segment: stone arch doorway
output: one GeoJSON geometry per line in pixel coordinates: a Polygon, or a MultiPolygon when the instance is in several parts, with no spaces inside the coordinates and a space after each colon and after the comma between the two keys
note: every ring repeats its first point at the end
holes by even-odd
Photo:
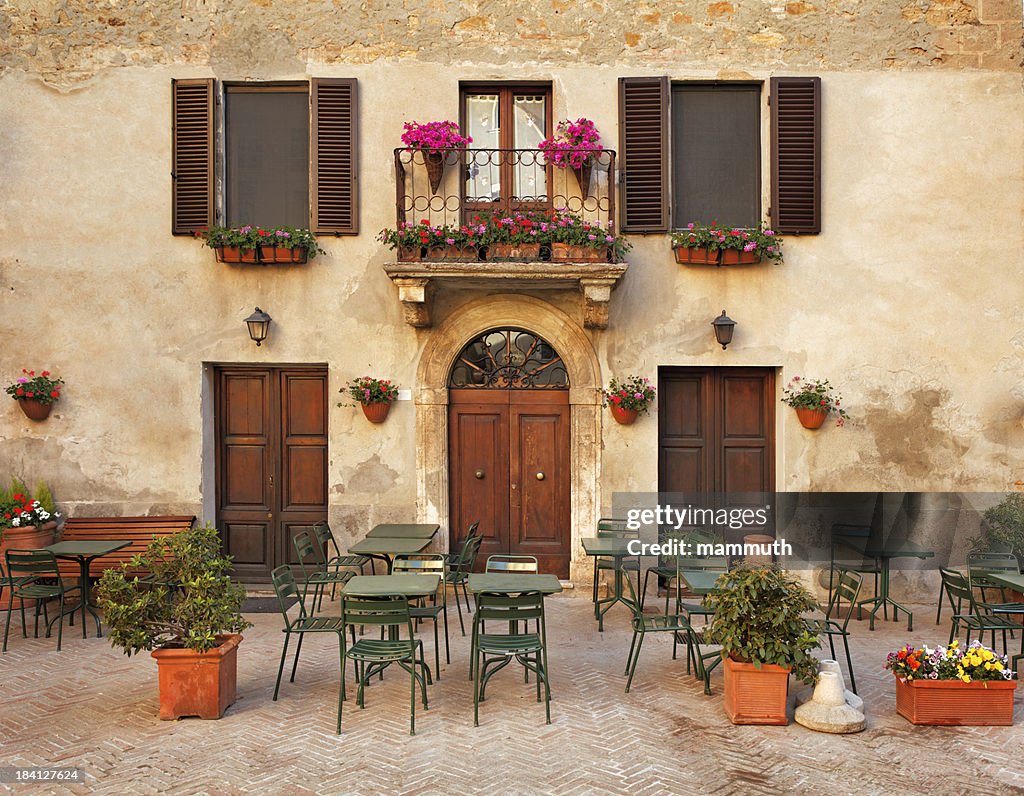
{"type": "Polygon", "coordinates": [[[560,355],[548,341],[526,329],[494,328],[471,340],[457,355],[449,375],[449,469],[451,548],[459,548],[464,530],[476,522],[483,540],[480,550],[481,560],[491,555],[534,555],[542,571],[568,577],[570,556],[570,409],[568,399],[569,379],[560,355]]]}
{"type": "Polygon", "coordinates": [[[595,526],[600,504],[599,490],[601,425],[600,402],[600,367],[591,341],[579,323],[550,303],[531,296],[499,295],[476,299],[458,308],[430,334],[418,366],[416,394],[417,513],[420,521],[440,523],[446,530],[445,545],[465,534],[465,528],[451,528],[449,460],[449,378],[457,357],[469,343],[491,329],[525,329],[548,343],[559,355],[567,377],[569,449],[569,519],[570,577],[585,577],[587,569],[579,540],[595,526]]]}

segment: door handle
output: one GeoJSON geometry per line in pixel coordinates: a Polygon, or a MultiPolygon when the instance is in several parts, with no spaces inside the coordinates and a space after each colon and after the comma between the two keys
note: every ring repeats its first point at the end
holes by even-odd
{"type": "Polygon", "coordinates": [[[536,475],[536,480],[541,481],[545,480],[545,476],[544,472],[537,472],[536,475]]]}
{"type": "Polygon", "coordinates": [[[474,475],[476,479],[481,480],[485,478],[485,474],[483,470],[477,470],[474,475]]]}
{"type": "Polygon", "coordinates": [[[272,520],[273,518],[273,514],[268,512],[267,517],[268,520],[272,520]]]}

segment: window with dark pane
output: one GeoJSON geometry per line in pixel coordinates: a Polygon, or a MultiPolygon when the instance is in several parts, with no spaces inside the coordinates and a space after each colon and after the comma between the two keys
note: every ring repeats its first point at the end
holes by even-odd
{"type": "Polygon", "coordinates": [[[465,346],[456,359],[449,376],[449,388],[512,389],[567,389],[569,385],[567,370],[559,355],[549,343],[533,334],[522,330],[506,329],[486,332],[465,346]]]}
{"type": "Polygon", "coordinates": [[[225,90],[225,181],[226,223],[230,226],[249,224],[261,226],[288,225],[299,227],[309,227],[309,108],[308,87],[304,86],[228,86],[225,90]]]}
{"type": "Polygon", "coordinates": [[[760,219],[760,85],[693,85],[672,85],[671,108],[673,210],[673,227],[679,228],[696,221],[707,223],[714,221],[733,226],[755,227],[760,219]]]}

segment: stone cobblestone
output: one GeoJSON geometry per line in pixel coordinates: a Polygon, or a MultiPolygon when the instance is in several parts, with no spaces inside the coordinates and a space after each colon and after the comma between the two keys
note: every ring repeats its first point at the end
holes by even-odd
{"type": "MultiPolygon", "coordinates": [[[[66,629],[63,652],[56,653],[54,640],[13,637],[8,654],[0,658],[0,766],[78,766],[85,770],[89,784],[58,788],[0,785],[6,792],[127,794],[355,793],[630,794],[702,792],[715,794],[884,793],[909,782],[917,793],[962,793],[970,782],[984,782],[988,791],[1024,793],[1022,694],[1016,695],[1014,727],[932,728],[912,726],[895,713],[894,682],[881,665],[886,652],[908,642],[941,643],[949,624],[934,625],[929,606],[917,606],[914,632],[907,634],[905,623],[881,622],[872,634],[864,621],[851,623],[858,685],[866,704],[867,730],[854,736],[819,735],[793,723],[786,728],[730,726],[722,710],[722,671],[715,671],[710,698],[686,672],[683,658],[673,661],[668,637],[647,639],[630,695],[624,693],[623,669],[630,639],[629,617],[624,607],[614,606],[600,634],[584,588],[548,600],[553,724],[545,726],[544,712],[518,671],[507,670],[494,679],[477,728],[472,725],[472,688],[467,676],[469,638],[461,636],[452,614],[452,664],[442,667],[442,679],[429,689],[430,711],[417,711],[417,736],[408,736],[408,679],[392,675],[369,686],[365,711],[347,702],[341,737],[333,732],[338,682],[337,646],[333,637],[307,638],[295,683],[284,682],[278,702],[271,699],[282,640],[280,614],[256,614],[239,653],[238,700],[220,721],[157,720],[156,668],[147,655],[128,659],[102,639],[81,639],[78,628],[66,629]]],[[[432,633],[426,625],[421,636],[431,659],[432,633]]]]}

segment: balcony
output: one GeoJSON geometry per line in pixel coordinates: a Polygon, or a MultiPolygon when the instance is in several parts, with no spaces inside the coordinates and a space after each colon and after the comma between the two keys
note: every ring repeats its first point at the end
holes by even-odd
{"type": "Polygon", "coordinates": [[[387,233],[398,257],[385,265],[385,271],[398,287],[406,321],[415,327],[431,326],[431,297],[436,287],[447,284],[484,289],[504,288],[537,290],[576,289],[582,297],[586,327],[606,328],[611,291],[628,268],[621,258],[625,241],[614,233],[614,150],[592,153],[581,168],[556,167],[541,149],[465,149],[433,154],[413,149],[395,149],[396,229],[387,233]]]}

